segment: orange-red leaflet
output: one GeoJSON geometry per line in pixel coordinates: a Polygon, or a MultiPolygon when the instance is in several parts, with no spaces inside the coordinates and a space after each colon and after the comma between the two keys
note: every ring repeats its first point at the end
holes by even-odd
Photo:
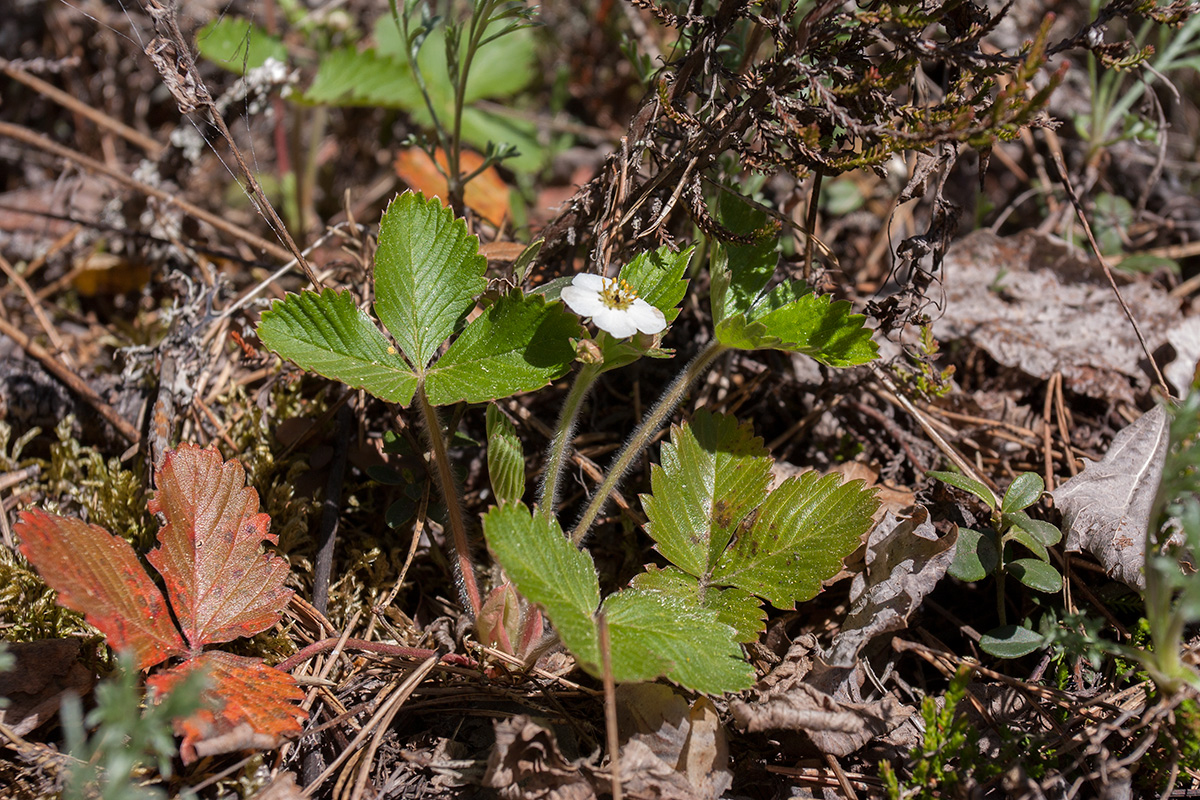
{"type": "Polygon", "coordinates": [[[283,586],[289,570],[286,560],[264,552],[261,543],[278,541],[268,532],[269,516],[258,512],[258,494],[246,485],[244,471],[236,460],[225,462],[215,449],[186,444],[167,454],[156,476],[157,493],[148,506],[167,520],[158,533],[159,547],[147,556],[166,584],[171,609],[127,542],[97,526],[35,509],[23,512],[15,528],[21,551],[58,595],[60,605],[80,612],[106,636],[113,649],[133,651],[139,668],[145,671],[171,657],[185,657],[185,662],[152,676],[147,683],[165,692],[192,668],[208,669],[207,707],[188,718],[175,721],[176,732],[185,737],[181,749],[185,762],[195,760],[197,743],[249,726],[253,746],[264,746],[299,733],[306,713],[289,702],[303,696],[290,675],[266,666],[261,660],[202,650],[205,646],[259,633],[277,622],[292,593],[283,586]],[[172,609],[183,636],[171,617],[172,609]]]}

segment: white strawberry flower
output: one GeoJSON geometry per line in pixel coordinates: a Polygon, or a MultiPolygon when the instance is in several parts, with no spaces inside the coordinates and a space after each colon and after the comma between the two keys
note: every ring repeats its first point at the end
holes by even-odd
{"type": "Polygon", "coordinates": [[[599,328],[618,338],[625,338],[639,332],[653,335],[664,330],[667,323],[662,311],[638,297],[636,293],[626,282],[590,273],[582,273],[574,276],[572,284],[562,289],[561,298],[571,310],[583,317],[590,317],[599,328]]]}

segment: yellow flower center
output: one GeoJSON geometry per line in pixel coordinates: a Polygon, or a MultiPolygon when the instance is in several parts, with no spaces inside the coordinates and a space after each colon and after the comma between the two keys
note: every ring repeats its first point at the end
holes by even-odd
{"type": "Polygon", "coordinates": [[[638,297],[636,291],[625,281],[614,278],[605,280],[605,287],[600,293],[601,300],[608,308],[622,311],[628,309],[638,297]]]}

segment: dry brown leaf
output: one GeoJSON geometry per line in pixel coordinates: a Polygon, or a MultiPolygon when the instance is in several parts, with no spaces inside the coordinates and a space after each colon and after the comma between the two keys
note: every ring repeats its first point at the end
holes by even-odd
{"type": "Polygon", "coordinates": [[[953,559],[957,532],[939,538],[924,507],[918,506],[908,519],[900,519],[889,511],[868,537],[865,570],[854,577],[851,589],[851,610],[823,660],[832,666],[853,667],[858,663],[861,650],[874,637],[907,627],[909,617],[945,574],[953,559]]]}
{"type": "MultiPolygon", "coordinates": [[[[986,231],[978,231],[957,242],[947,254],[944,264],[945,313],[934,321],[934,333],[938,340],[968,339],[1002,364],[1043,380],[1060,371],[1069,389],[1097,399],[1130,401],[1150,387],[1150,378],[1143,365],[1145,357],[1131,326],[1101,270],[1091,260],[1059,240],[1030,231],[1004,239],[986,231]]],[[[1121,294],[1139,325],[1151,353],[1166,342],[1166,333],[1181,322],[1179,302],[1146,280],[1122,285],[1121,294]]]]}
{"type": "Polygon", "coordinates": [[[788,730],[805,733],[821,752],[839,757],[851,754],[875,738],[891,731],[910,717],[914,710],[888,695],[879,701],[864,703],[842,702],[809,684],[795,683],[778,686],[752,704],[738,700],[730,702],[730,710],[737,724],[749,732],[788,730]]]}
{"type": "Polygon", "coordinates": [[[8,643],[7,648],[14,661],[12,668],[0,673],[0,697],[9,700],[8,706],[0,709],[0,722],[19,736],[25,736],[56,714],[63,696],[70,692],[82,696],[90,691],[96,680],[95,674],[79,661],[80,641],[72,638],[8,643]]]}
{"type": "Polygon", "coordinates": [[[1163,407],[1157,406],[1117,434],[1103,460],[1086,465],[1083,472],[1064,483],[1051,493],[1064,518],[1065,548],[1070,552],[1088,551],[1099,560],[1109,575],[1139,589],[1145,586],[1143,573],[1145,538],[1154,496],[1161,476],[1168,443],[1169,421],[1163,407]]]}
{"type": "Polygon", "coordinates": [[[619,728],[626,739],[619,758],[624,790],[633,796],[708,798],[715,800],[733,785],[726,736],[713,703],[702,695],[690,707],[685,699],[668,686],[657,684],[631,684],[619,686],[617,692],[619,728]],[[633,770],[632,764],[641,764],[641,770],[633,770]]]}
{"type": "Polygon", "coordinates": [[[295,775],[286,771],[278,774],[267,786],[250,796],[249,800],[302,800],[305,796],[302,789],[297,785],[295,775]]]}
{"type": "MultiPolygon", "coordinates": [[[[499,226],[511,215],[509,189],[493,165],[470,181],[464,189],[464,203],[491,224],[499,226]]],[[[418,147],[412,147],[398,153],[394,166],[397,174],[409,187],[427,196],[437,196],[445,202],[448,190],[446,179],[427,152],[418,147]]],[[[464,150],[461,155],[461,168],[464,174],[469,174],[479,168],[484,162],[483,156],[472,151],[464,150]]],[[[437,163],[445,170],[447,163],[445,153],[439,148],[436,153],[437,163]]]]}
{"type": "Polygon", "coordinates": [[[596,794],[589,780],[585,777],[578,764],[567,760],[563,755],[553,732],[539,725],[526,715],[518,715],[495,724],[496,741],[489,758],[482,784],[486,787],[494,789],[503,800],[594,800],[596,794]]]}

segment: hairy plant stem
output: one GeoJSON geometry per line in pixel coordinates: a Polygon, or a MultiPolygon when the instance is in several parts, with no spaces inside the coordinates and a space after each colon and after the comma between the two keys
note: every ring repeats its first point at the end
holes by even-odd
{"type": "Polygon", "coordinates": [[[543,481],[540,489],[538,502],[540,514],[547,519],[553,518],[558,493],[559,483],[569,447],[584,400],[601,371],[602,364],[586,364],[579,372],[564,402],[557,425],[555,435],[550,445],[543,471],[543,481]]]}
{"type": "Polygon", "coordinates": [[[684,369],[666,390],[629,439],[612,463],[603,481],[596,491],[571,534],[571,541],[578,546],[585,536],[611,494],[635,459],[649,443],[654,435],[681,401],[694,381],[706,372],[716,358],[730,348],[713,339],[704,348],[684,369]]]}
{"type": "Polygon", "coordinates": [[[432,459],[433,473],[441,495],[447,507],[447,516],[455,554],[454,562],[458,580],[458,589],[463,606],[469,610],[473,618],[478,618],[482,603],[473,564],[470,555],[461,499],[457,484],[452,473],[448,457],[446,440],[442,434],[440,421],[436,410],[429,401],[422,382],[416,391],[416,402],[420,409],[422,422],[428,436],[432,459]]]}

